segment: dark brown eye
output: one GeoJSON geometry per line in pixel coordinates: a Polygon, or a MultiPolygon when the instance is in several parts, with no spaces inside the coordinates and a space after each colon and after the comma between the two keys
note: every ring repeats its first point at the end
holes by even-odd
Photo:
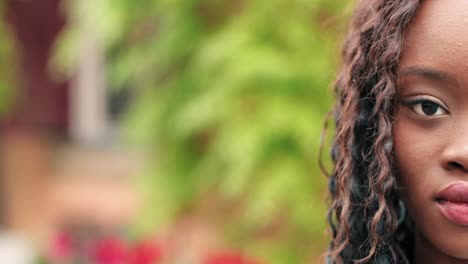
{"type": "Polygon", "coordinates": [[[410,108],[416,113],[420,115],[427,116],[434,116],[447,114],[447,111],[437,103],[427,100],[421,100],[410,103],[410,108]]]}
{"type": "Polygon", "coordinates": [[[421,104],[421,108],[424,113],[424,114],[429,115],[434,115],[437,111],[439,107],[437,104],[430,102],[424,102],[422,103],[421,104]]]}

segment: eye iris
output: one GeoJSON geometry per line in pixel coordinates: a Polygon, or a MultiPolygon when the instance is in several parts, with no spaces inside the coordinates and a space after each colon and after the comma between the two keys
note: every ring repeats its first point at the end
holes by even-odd
{"type": "Polygon", "coordinates": [[[428,115],[432,115],[436,113],[438,109],[438,105],[435,104],[430,102],[423,102],[422,104],[421,102],[421,107],[424,114],[428,115]]]}

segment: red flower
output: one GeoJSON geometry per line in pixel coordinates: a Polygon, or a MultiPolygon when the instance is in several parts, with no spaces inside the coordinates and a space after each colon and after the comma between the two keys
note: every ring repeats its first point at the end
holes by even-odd
{"type": "Polygon", "coordinates": [[[128,249],[125,242],[116,237],[110,237],[102,240],[97,243],[96,248],[96,253],[95,258],[96,264],[128,264],[128,249]]]}
{"type": "Polygon", "coordinates": [[[237,252],[221,252],[212,255],[207,258],[204,264],[260,264],[257,261],[250,259],[247,258],[241,254],[237,252]]]}
{"type": "Polygon", "coordinates": [[[52,242],[49,254],[50,259],[57,261],[64,261],[68,260],[72,257],[73,253],[73,244],[71,236],[67,233],[65,232],[61,232],[63,233],[58,233],[54,238],[52,242]]]}
{"type": "Polygon", "coordinates": [[[162,246],[154,241],[150,240],[147,240],[140,242],[134,246],[130,254],[130,264],[155,264],[161,261],[163,256],[163,250],[162,246]]]}

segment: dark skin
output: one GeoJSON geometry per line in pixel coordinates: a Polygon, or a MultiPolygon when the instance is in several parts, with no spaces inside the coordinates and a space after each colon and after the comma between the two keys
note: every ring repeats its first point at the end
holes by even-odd
{"type": "Polygon", "coordinates": [[[394,128],[395,150],[399,172],[398,179],[402,188],[402,198],[414,223],[416,235],[414,263],[421,264],[468,263],[468,226],[456,224],[447,220],[437,208],[436,194],[445,187],[455,182],[468,181],[468,1],[452,0],[434,0],[424,2],[405,34],[405,44],[399,67],[400,77],[398,88],[398,98],[399,104],[394,128]]]}

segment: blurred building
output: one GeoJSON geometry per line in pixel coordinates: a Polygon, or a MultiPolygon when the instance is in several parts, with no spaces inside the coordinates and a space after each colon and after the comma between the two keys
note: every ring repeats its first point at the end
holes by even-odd
{"type": "Polygon", "coordinates": [[[78,51],[80,55],[79,65],[73,78],[69,80],[58,80],[53,78],[49,72],[49,61],[55,41],[66,21],[61,0],[44,0],[38,1],[6,0],[6,21],[12,30],[18,52],[18,57],[14,107],[4,120],[0,120],[1,150],[0,183],[0,213],[1,229],[7,229],[23,235],[40,244],[49,239],[52,234],[63,226],[78,223],[100,225],[110,228],[120,228],[132,222],[136,214],[138,206],[138,197],[135,187],[134,177],[141,167],[142,159],[139,154],[120,143],[114,124],[109,117],[111,101],[106,89],[103,54],[93,36],[83,31],[83,40],[78,51]]]}

